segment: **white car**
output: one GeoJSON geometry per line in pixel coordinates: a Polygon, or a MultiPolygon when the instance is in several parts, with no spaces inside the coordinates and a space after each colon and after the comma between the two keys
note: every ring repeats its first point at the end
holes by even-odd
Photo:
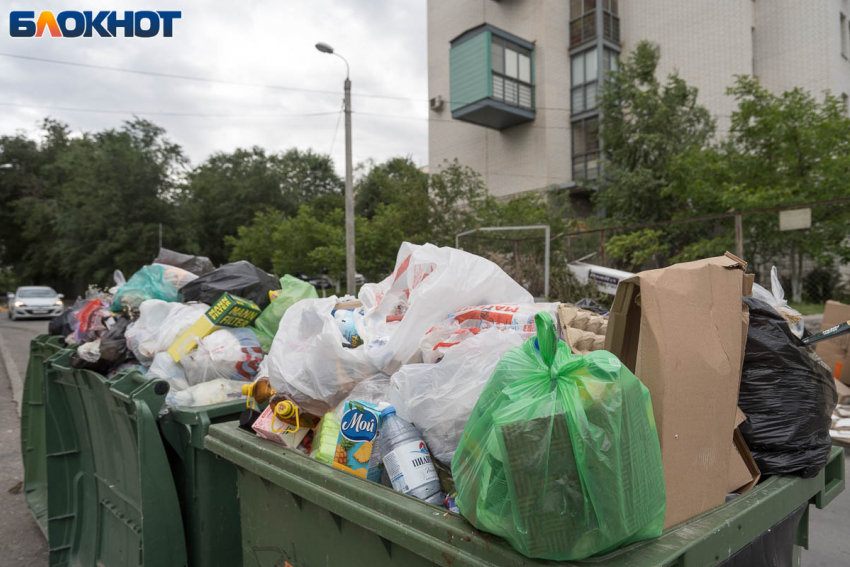
{"type": "Polygon", "coordinates": [[[64,312],[63,295],[58,293],[50,287],[42,286],[24,286],[17,289],[14,295],[8,294],[8,304],[9,318],[13,320],[26,318],[47,317],[55,317],[60,315],[64,312]]]}

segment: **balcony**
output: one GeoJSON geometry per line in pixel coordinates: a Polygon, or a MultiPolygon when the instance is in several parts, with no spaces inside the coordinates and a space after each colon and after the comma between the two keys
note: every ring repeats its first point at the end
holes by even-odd
{"type": "Polygon", "coordinates": [[[534,120],[535,116],[535,94],[533,64],[533,44],[486,24],[462,34],[452,42],[450,54],[450,89],[452,118],[499,130],[534,120]]]}

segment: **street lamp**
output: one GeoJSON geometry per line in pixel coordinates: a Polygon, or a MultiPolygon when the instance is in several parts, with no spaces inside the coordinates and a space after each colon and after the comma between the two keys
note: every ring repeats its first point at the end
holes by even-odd
{"type": "Polygon", "coordinates": [[[334,51],[330,45],[320,42],[315,45],[316,49],[323,53],[335,55],[343,60],[346,65],[346,78],[344,84],[345,141],[345,225],[346,247],[346,290],[349,295],[356,295],[355,270],[355,245],[352,158],[351,117],[351,82],[349,78],[349,65],[346,59],[334,51]]]}

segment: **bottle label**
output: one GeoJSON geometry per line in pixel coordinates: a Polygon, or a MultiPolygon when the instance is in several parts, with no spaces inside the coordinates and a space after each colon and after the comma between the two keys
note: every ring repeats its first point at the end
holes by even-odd
{"type": "Polygon", "coordinates": [[[425,443],[421,441],[413,441],[400,446],[382,457],[394,490],[404,493],[412,492],[423,485],[438,479],[437,474],[432,462],[425,443]]]}

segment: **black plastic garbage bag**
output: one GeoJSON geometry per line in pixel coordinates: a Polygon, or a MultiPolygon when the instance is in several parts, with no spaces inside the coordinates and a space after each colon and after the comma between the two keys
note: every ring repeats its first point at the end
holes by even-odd
{"type": "Polygon", "coordinates": [[[578,301],[572,304],[577,307],[602,315],[609,313],[609,309],[605,307],[596,301],[592,299],[588,298],[583,298],[578,301]]]}
{"type": "Polygon", "coordinates": [[[112,362],[125,361],[133,356],[132,351],[128,348],[125,337],[125,332],[131,321],[127,318],[118,316],[113,326],[102,335],[100,345],[100,359],[112,362]]]}
{"type": "Polygon", "coordinates": [[[48,331],[50,335],[66,337],[75,331],[73,325],[76,321],[75,312],[71,310],[66,310],[63,314],[51,320],[48,325],[48,331]]]}
{"type": "Polygon", "coordinates": [[[214,266],[211,260],[207,257],[190,255],[181,253],[164,248],[160,248],[159,253],[153,263],[164,264],[181,268],[198,276],[206,275],[214,270],[214,266]]]}
{"type": "Polygon", "coordinates": [[[739,397],[739,407],[748,418],[739,426],[762,475],[791,474],[807,478],[814,477],[826,464],[831,448],[829,432],[831,416],[838,399],[833,377],[828,367],[792,333],[785,319],[765,302],[749,297],[743,297],[749,308],[750,318],[739,397]]]}
{"type": "Polygon", "coordinates": [[[188,283],[179,290],[183,302],[198,301],[211,305],[225,292],[253,301],[262,309],[270,305],[269,291],[280,289],[280,281],[274,276],[269,274],[245,260],[223,265],[211,272],[188,283]]]}

